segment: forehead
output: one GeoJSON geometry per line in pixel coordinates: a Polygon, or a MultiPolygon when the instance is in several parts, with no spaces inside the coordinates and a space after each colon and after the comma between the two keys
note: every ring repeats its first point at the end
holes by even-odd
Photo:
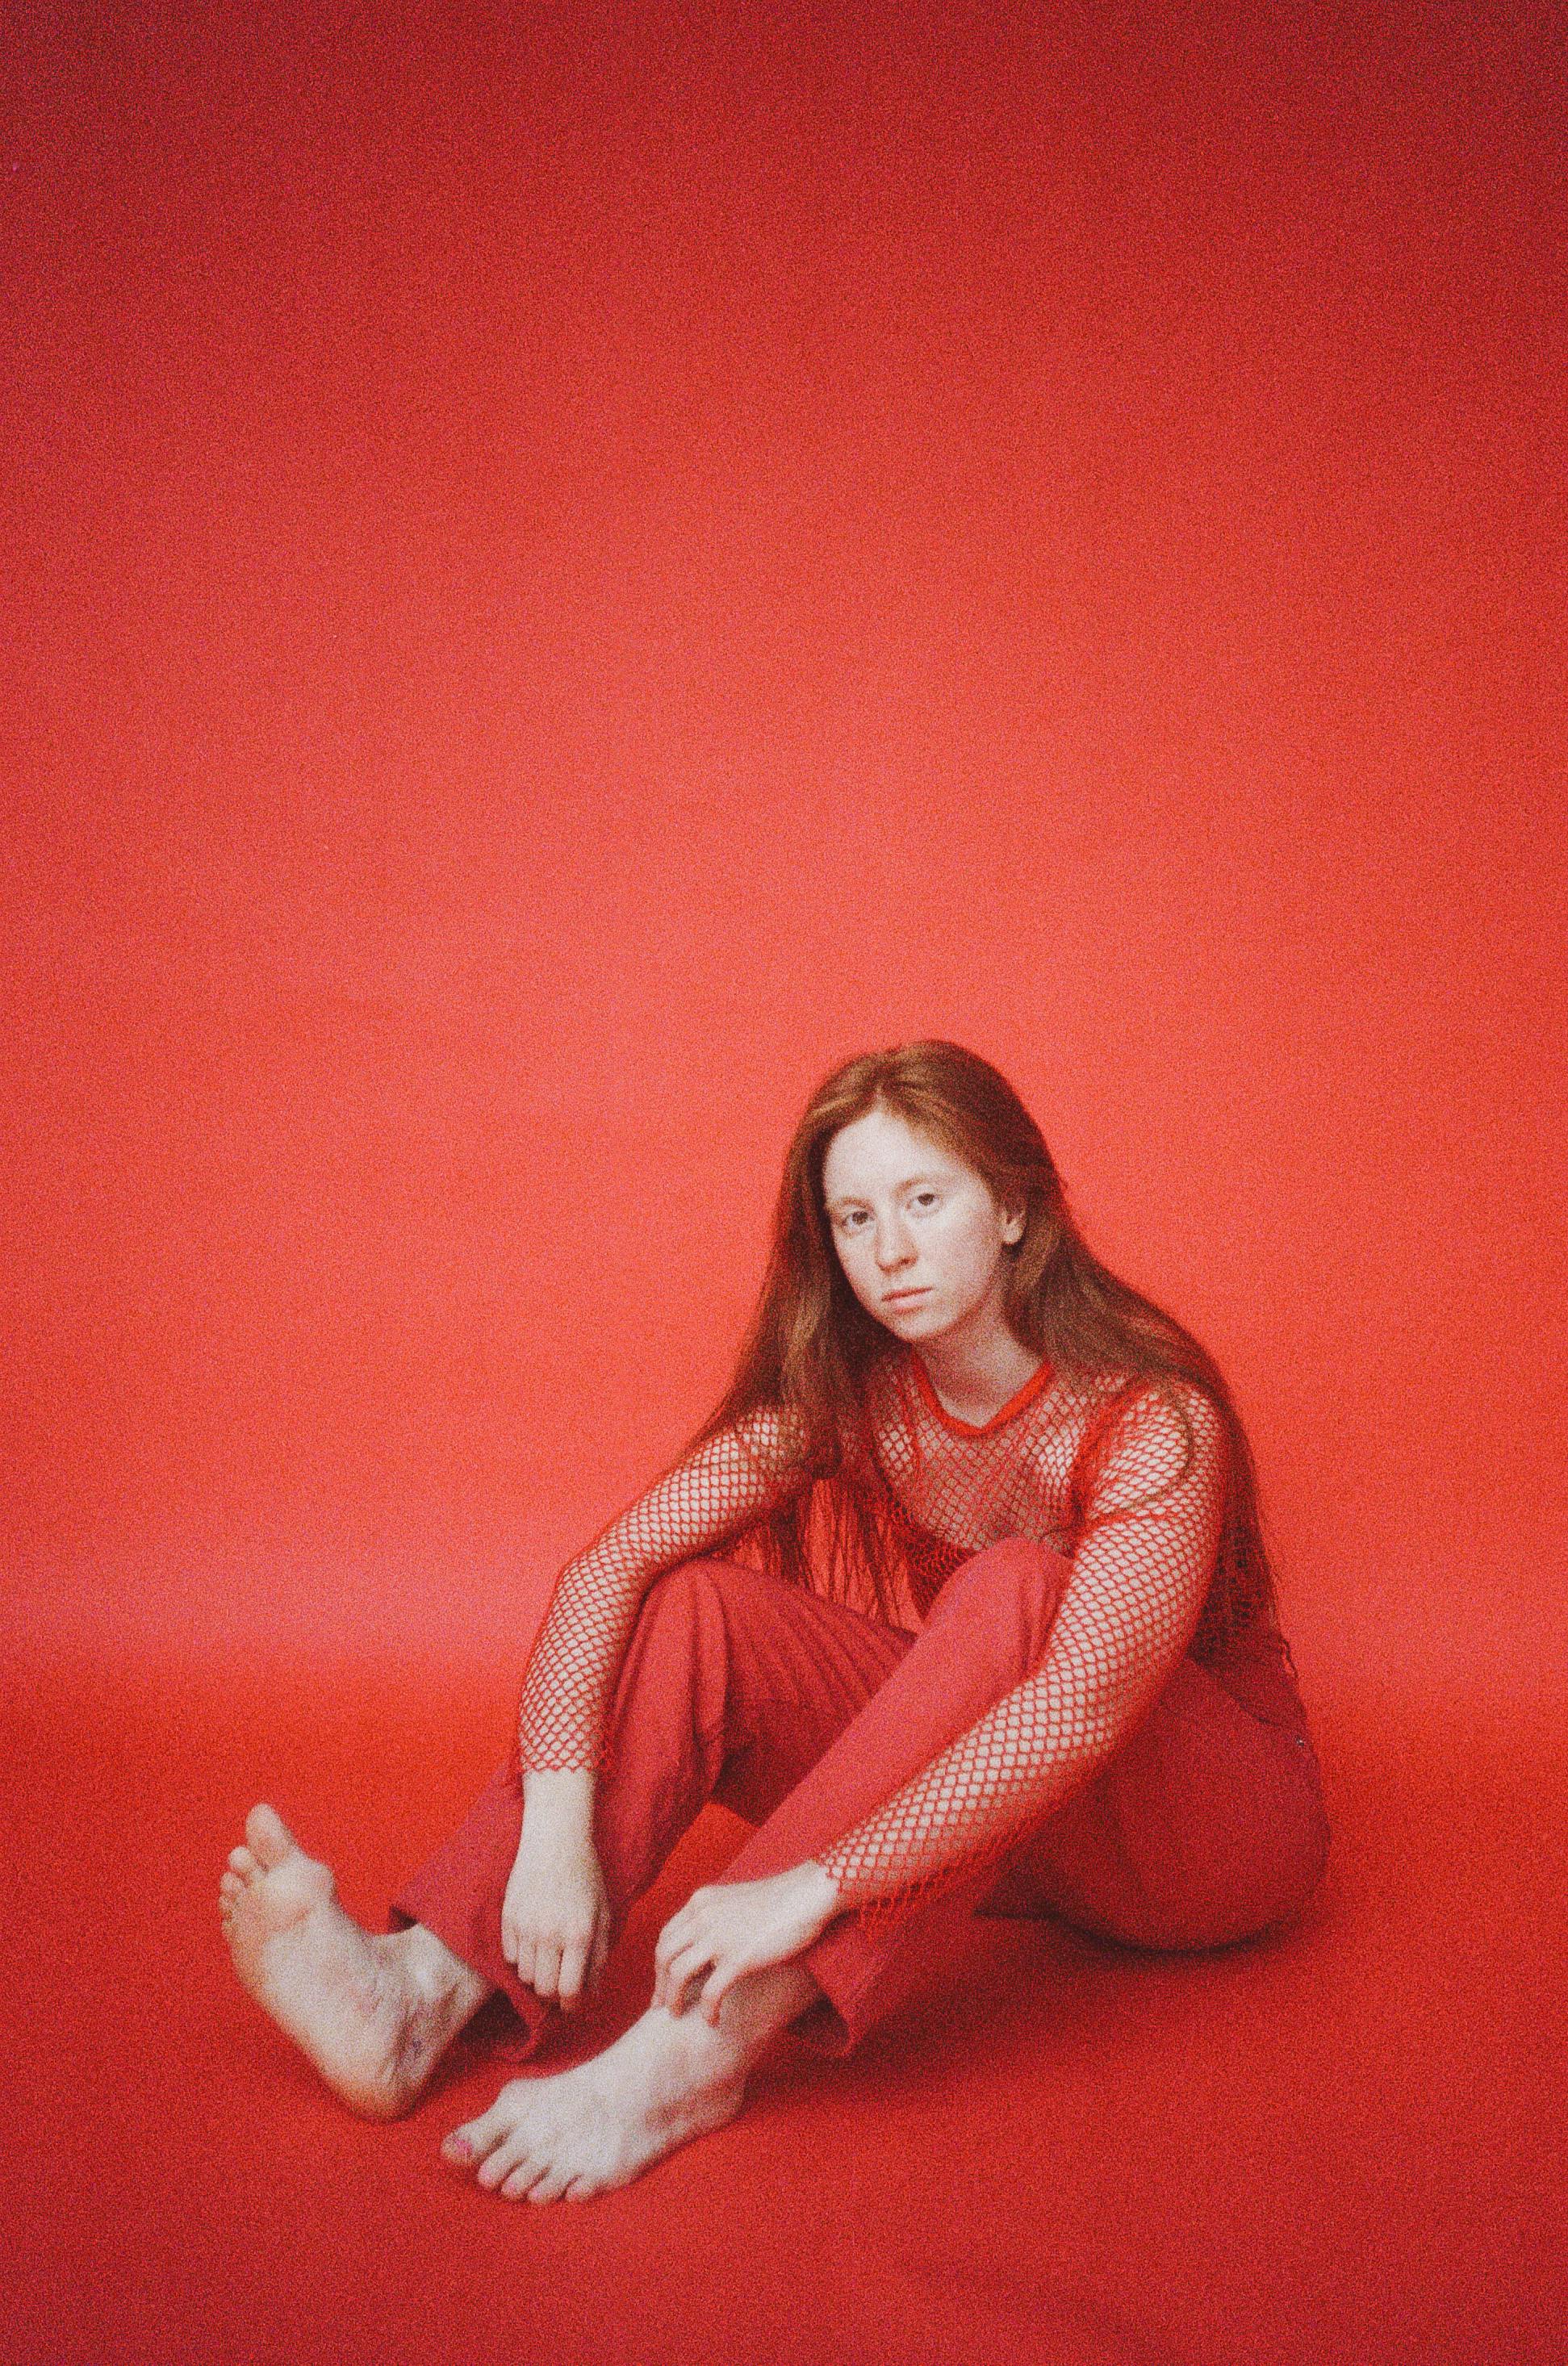
{"type": "Polygon", "coordinates": [[[888,1111],[877,1110],[842,1128],[829,1142],[823,1166],[824,1192],[829,1199],[857,1193],[868,1189],[896,1187],[919,1176],[964,1177],[974,1170],[931,1136],[888,1111]]]}

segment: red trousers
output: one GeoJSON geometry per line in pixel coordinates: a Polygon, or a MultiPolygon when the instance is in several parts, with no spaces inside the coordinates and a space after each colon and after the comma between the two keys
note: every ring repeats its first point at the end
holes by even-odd
{"type": "MultiPolygon", "coordinates": [[[[951,1575],[917,1635],[736,1563],[701,1558],[665,1572],[646,1594],[619,1672],[594,1800],[593,1836],[610,1900],[614,1934],[710,1797],[757,1826],[725,1869],[725,1881],[761,1878],[811,1858],[872,1811],[1040,1664],[1070,1563],[1033,1541],[1010,1538],[972,1557],[951,1575]]],[[[1330,1842],[1317,1760],[1280,1637],[1262,1629],[1213,1669],[1186,1657],[1138,1727],[1097,1773],[997,1861],[923,1900],[874,1936],[858,1911],[841,1913],[801,1956],[825,1994],[794,2027],[814,2051],[842,2055],[908,1994],[958,1963],[972,1914],[1052,1915],[1098,1935],[1152,1949],[1198,1949],[1243,1939],[1301,1910],[1320,1880],[1330,1842]]],[[[521,1983],[501,1951],[501,1907],[521,1833],[524,1797],[515,1751],[459,1828],[402,1889],[389,1915],[394,1928],[422,1922],[510,1999],[525,2027],[518,2053],[530,2056],[561,2010],[521,1983]]]]}

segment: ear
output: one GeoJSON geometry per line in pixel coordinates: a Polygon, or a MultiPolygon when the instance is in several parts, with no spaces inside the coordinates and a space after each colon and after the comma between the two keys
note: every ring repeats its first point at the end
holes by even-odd
{"type": "Polygon", "coordinates": [[[1016,1245],[1021,1238],[1025,1228],[1027,1209],[1006,1211],[1001,1235],[1004,1245],[1016,1245]]]}

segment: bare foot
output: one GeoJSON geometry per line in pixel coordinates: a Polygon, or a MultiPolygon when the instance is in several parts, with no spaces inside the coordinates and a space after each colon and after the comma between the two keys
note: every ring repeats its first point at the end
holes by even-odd
{"type": "Polygon", "coordinates": [[[773,2036],[822,1993],[798,1965],[787,1963],[739,1981],[726,2000],[716,2028],[692,2007],[679,2016],[656,2004],[601,2056],[552,2077],[514,2080],[503,2088],[488,2113],[451,2133],[441,2148],[447,2162],[473,2172],[479,2186],[512,2200],[581,2199],[626,2182],[679,2146],[729,2121],[741,2110],[748,2073],[773,2036]]]}
{"type": "Polygon", "coordinates": [[[220,1911],[237,1974],[255,2000],[302,2049],[343,2101],[366,2116],[387,2119],[408,2110],[428,2079],[442,2051],[489,1993],[489,1985],[421,1926],[389,1936],[372,1936],[353,1921],[338,1903],[331,1869],[307,1856],[272,1808],[257,1805],[246,1820],[246,1845],[233,1850],[220,1885],[220,1911]]]}

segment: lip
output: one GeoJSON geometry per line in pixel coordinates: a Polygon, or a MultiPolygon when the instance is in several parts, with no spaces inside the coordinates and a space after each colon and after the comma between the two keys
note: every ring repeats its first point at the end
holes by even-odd
{"type": "Polygon", "coordinates": [[[882,1303],[886,1305],[905,1302],[916,1298],[929,1294],[930,1285],[885,1294],[882,1303]]]}

